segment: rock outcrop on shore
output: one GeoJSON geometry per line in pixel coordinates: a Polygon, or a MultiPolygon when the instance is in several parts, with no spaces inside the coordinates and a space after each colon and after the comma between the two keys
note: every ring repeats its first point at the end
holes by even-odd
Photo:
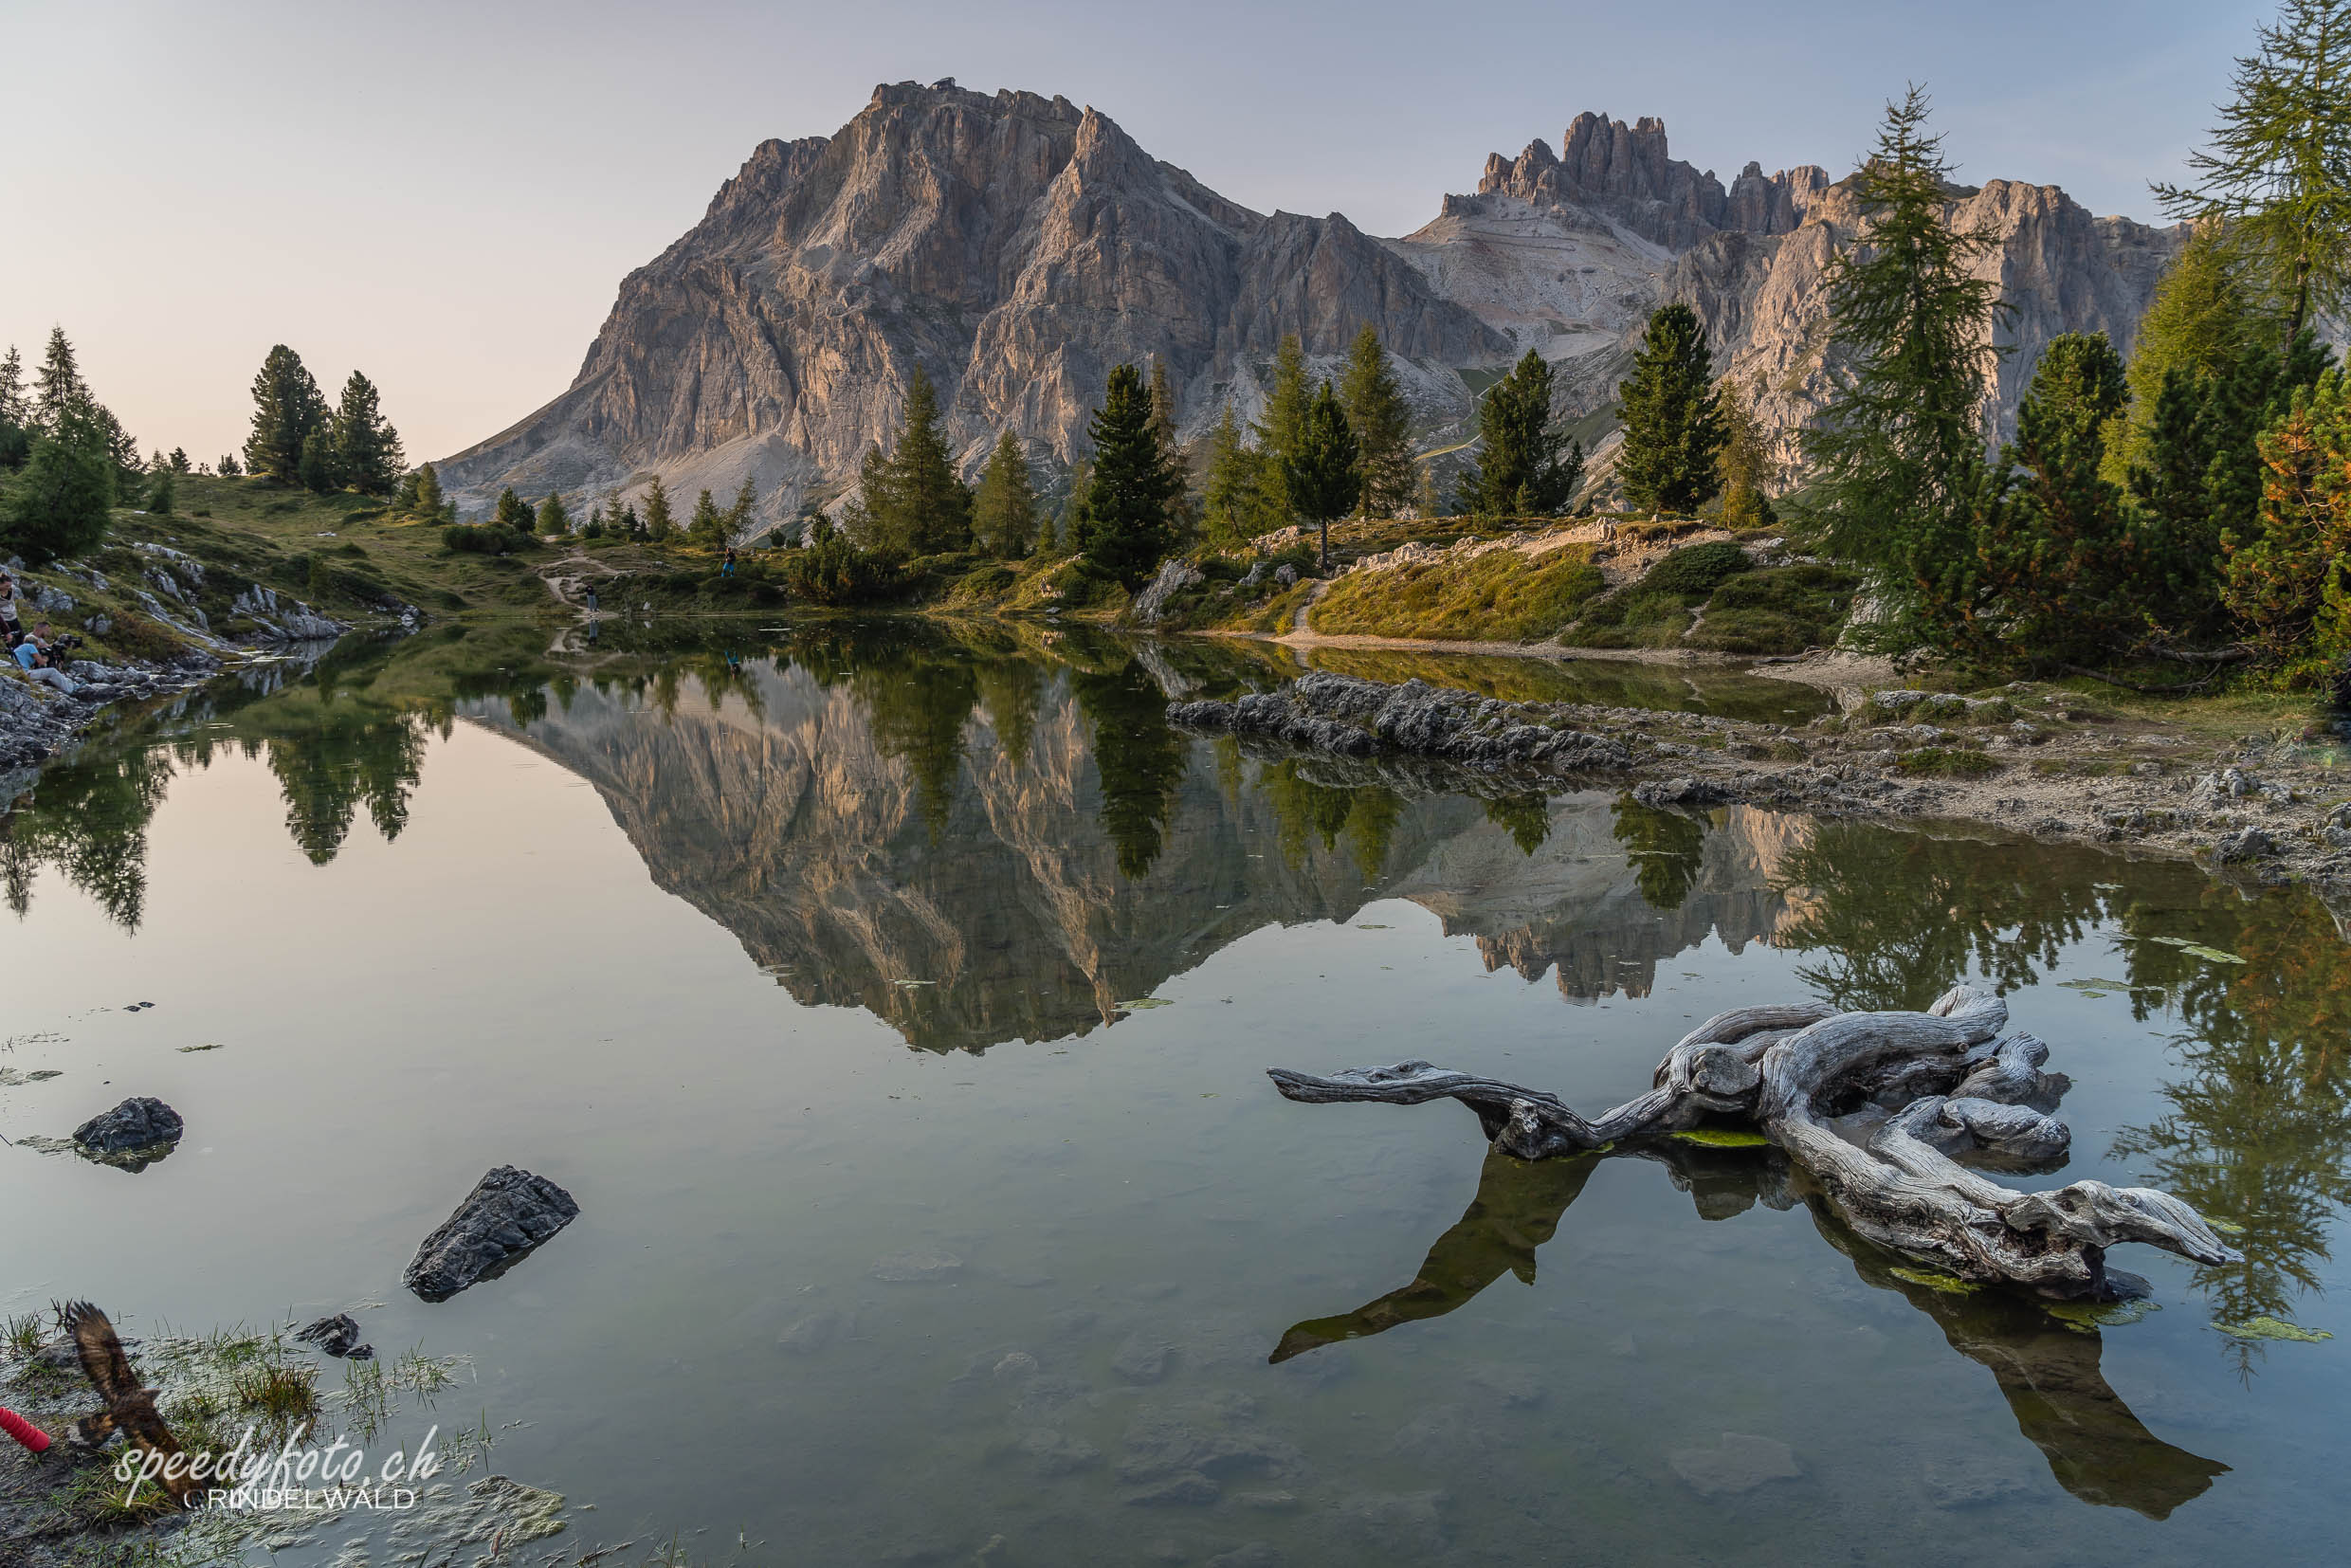
{"type": "Polygon", "coordinates": [[[1555,725],[1525,722],[1512,716],[1512,705],[1458,689],[1432,687],[1415,678],[1396,686],[1323,672],[1311,672],[1277,691],[1247,695],[1234,702],[1175,702],[1167,711],[1170,721],[1185,728],[1227,730],[1352,757],[1367,757],[1384,748],[1476,767],[1536,766],[1560,773],[1613,771],[1631,767],[1633,754],[1620,741],[1555,725]]]}

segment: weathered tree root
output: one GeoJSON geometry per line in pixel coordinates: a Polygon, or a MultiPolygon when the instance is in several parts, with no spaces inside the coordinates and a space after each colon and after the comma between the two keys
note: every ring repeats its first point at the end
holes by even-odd
{"type": "Polygon", "coordinates": [[[1371,1101],[1412,1105],[1449,1097],[1470,1106],[1495,1148],[1528,1160],[1587,1152],[1623,1140],[1686,1130],[1722,1117],[1746,1120],[1806,1169],[1841,1217],[1861,1236],[1972,1282],[2015,1284],[2054,1298],[2108,1298],[2118,1293],[2104,1266],[2105,1250],[2122,1242],[2141,1241],[2209,1266],[2242,1261],[2189,1206],[2162,1192],[2087,1180],[2047,1193],[2017,1192],[1959,1164],[1954,1155],[2046,1167],[2062,1159],[2070,1142],[2068,1128],[2049,1115],[2068,1083],[2041,1071],[2049,1048],[2025,1033],[1999,1040],[2008,1013],[2001,998],[1961,985],[1923,1012],[1839,1012],[1819,1003],[1738,1009],[1704,1021],[1666,1054],[1650,1091],[1589,1121],[1550,1094],[1417,1062],[1318,1076],[1277,1068],[1268,1073],[1284,1096],[1305,1103],[1371,1101]]]}

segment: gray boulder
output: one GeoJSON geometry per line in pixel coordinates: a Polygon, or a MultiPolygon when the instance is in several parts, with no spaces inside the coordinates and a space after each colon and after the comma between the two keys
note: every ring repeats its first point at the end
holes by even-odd
{"type": "Polygon", "coordinates": [[[167,1103],[154,1098],[135,1097],[82,1123],[74,1132],[72,1140],[93,1155],[118,1155],[137,1151],[148,1151],[174,1144],[183,1137],[184,1121],[167,1103]]]}
{"type": "Polygon", "coordinates": [[[509,1166],[489,1170],[449,1218],[425,1240],[403,1273],[405,1285],[427,1302],[444,1301],[486,1278],[493,1278],[557,1232],[580,1212],[576,1202],[560,1187],[530,1173],[509,1166]]]}

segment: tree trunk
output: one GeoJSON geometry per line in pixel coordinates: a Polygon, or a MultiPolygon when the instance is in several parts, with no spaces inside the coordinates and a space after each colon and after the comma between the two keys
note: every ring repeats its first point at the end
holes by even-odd
{"type": "Polygon", "coordinates": [[[2028,1034],[1998,1039],[2008,1010],[1998,997],[1962,985],[1923,1012],[1838,1012],[1821,1004],[1741,1008],[1708,1019],[1668,1051],[1648,1092],[1588,1121],[1551,1094],[1418,1062],[1320,1076],[1269,1068],[1279,1092],[1300,1103],[1375,1101],[1406,1105],[1450,1098],[1468,1105],[1495,1148],[1528,1160],[1568,1156],[1733,1118],[1759,1130],[1807,1172],[1844,1222],[1864,1238],[1975,1283],[2019,1285],[2051,1297],[2110,1299],[2118,1292],[2105,1270],[2105,1250],[2120,1242],[2142,1241],[2210,1266],[2241,1260],[2189,1206],[2161,1192],[2085,1180],[2050,1193],[2027,1193],[2003,1186],[1960,1164],[1953,1156],[2041,1166],[2063,1160],[2070,1132],[2050,1115],[2067,1082],[2040,1071],[2048,1048],[2028,1034]]]}

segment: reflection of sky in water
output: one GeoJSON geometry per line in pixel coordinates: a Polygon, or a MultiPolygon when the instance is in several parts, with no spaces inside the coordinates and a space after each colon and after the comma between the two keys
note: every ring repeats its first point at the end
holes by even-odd
{"type": "Polygon", "coordinates": [[[2332,1479],[2351,1334],[2330,1254],[2351,1116],[2342,1103],[2350,973],[2324,911],[2297,893],[2229,892],[2194,868],[1731,811],[1706,820],[1642,812],[1605,793],[1434,797],[1389,775],[1261,759],[1156,726],[1158,692],[1114,648],[1064,662],[845,643],[793,668],[618,665],[597,687],[533,667],[350,671],[323,717],[313,689],[167,725],[186,754],[92,752],[9,825],[10,1067],[65,1076],[0,1092],[0,1131],[59,1133],[126,1093],[157,1093],[188,1116],[183,1147],[139,1176],[4,1149],[14,1195],[7,1312],[83,1293],[136,1326],[308,1316],[363,1302],[370,1338],[475,1358],[442,1414],[528,1423],[506,1435],[496,1468],[598,1503],[575,1548],[673,1528],[738,1529],[797,1561],[1207,1561],[1258,1541],[1297,1562],[1552,1560],[1564,1539],[1621,1559],[1817,1561],[1897,1537],[1917,1556],[1984,1559],[2033,1533],[2056,1561],[2313,1560],[2344,1520],[2332,1479]],[[1950,1297],[1898,1275],[1809,1210],[1772,1156],[1681,1149],[1522,1168],[1453,1108],[1303,1107],[1278,1100],[1260,1075],[1425,1056],[1557,1090],[1588,1107],[1630,1094],[1688,1018],[1808,992],[1860,1005],[1918,1005],[1966,968],[2010,986],[2015,1024],[2052,1042],[2076,1155],[2066,1178],[2151,1179],[2245,1228],[2243,1267],[2209,1271],[2134,1248],[2117,1264],[2147,1274],[2164,1310],[2086,1336],[2005,1297],[1950,1297]],[[490,1165],[520,1163],[568,1187],[583,1217],[504,1280],[426,1307],[396,1285],[414,1244],[490,1165]],[[2246,1345],[2212,1330],[2269,1312],[2346,1337],[2328,1344],[2246,1345]]]}

